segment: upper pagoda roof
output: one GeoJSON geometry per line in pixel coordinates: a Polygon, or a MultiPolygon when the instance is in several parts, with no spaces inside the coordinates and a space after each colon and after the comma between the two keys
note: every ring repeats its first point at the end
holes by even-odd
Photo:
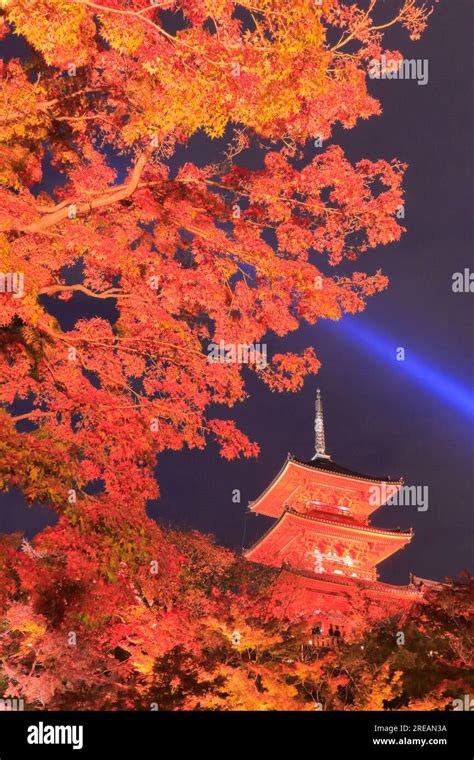
{"type": "Polygon", "coordinates": [[[287,458],[278,474],[257,499],[249,504],[250,511],[278,518],[287,506],[294,506],[295,499],[301,499],[305,489],[315,489],[320,492],[321,497],[318,502],[324,509],[324,504],[339,504],[341,510],[348,509],[355,515],[364,519],[383,504],[391,494],[381,484],[385,484],[394,491],[400,489],[402,480],[393,481],[389,478],[375,477],[362,474],[336,464],[328,458],[316,459],[310,462],[301,461],[288,454],[287,458]]]}
{"type": "Polygon", "coordinates": [[[397,484],[403,481],[400,479],[392,481],[391,476],[369,476],[347,468],[340,465],[334,462],[330,459],[317,459],[309,461],[300,460],[288,453],[288,458],[303,466],[311,467],[313,469],[340,474],[346,475],[352,478],[362,480],[373,483],[390,483],[397,484]]]}

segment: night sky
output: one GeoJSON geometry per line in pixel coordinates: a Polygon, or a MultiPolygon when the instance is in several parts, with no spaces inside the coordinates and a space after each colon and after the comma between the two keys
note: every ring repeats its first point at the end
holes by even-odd
{"type": "MultiPolygon", "coordinates": [[[[219,543],[238,550],[251,544],[272,522],[265,517],[245,514],[248,501],[256,499],[281,468],[288,452],[307,461],[314,452],[313,416],[316,387],[321,387],[324,405],[327,449],[335,462],[362,473],[403,478],[406,484],[429,487],[429,509],[423,513],[410,506],[384,506],[372,518],[381,527],[415,528],[412,544],[380,565],[381,580],[406,584],[409,572],[438,580],[472,567],[474,414],[473,379],[473,293],[452,293],[452,274],[474,266],[471,246],[470,181],[472,176],[473,88],[470,64],[472,4],[469,0],[445,0],[437,8],[421,41],[411,44],[403,30],[387,36],[386,47],[401,50],[406,58],[429,59],[429,83],[422,87],[414,81],[372,81],[369,88],[381,101],[384,113],[349,130],[335,129],[332,139],[343,147],[350,159],[398,158],[410,165],[405,179],[407,232],[399,242],[366,254],[350,268],[372,273],[380,268],[391,278],[388,290],[370,299],[365,313],[336,322],[322,320],[315,326],[304,325],[283,340],[268,336],[268,351],[300,350],[313,344],[322,366],[318,376],[309,378],[300,394],[274,394],[249,374],[250,399],[231,410],[219,406],[219,416],[233,417],[244,432],[262,445],[259,459],[225,462],[213,445],[205,451],[170,452],[160,457],[157,472],[162,498],[150,505],[148,514],[167,524],[214,533],[219,543]],[[405,348],[405,362],[396,361],[397,347],[405,348]],[[241,490],[241,504],[232,503],[233,489],[241,490]]],[[[24,531],[29,538],[54,518],[44,506],[26,507],[19,491],[0,495],[0,532],[24,531]]],[[[197,135],[172,159],[175,167],[184,159],[202,165],[215,160],[222,143],[197,135]]],[[[80,295],[59,315],[64,328],[71,326],[85,307],[80,295]]],[[[251,166],[260,167],[263,155],[251,151],[241,159],[251,166]]],[[[318,150],[311,146],[306,155],[310,159],[318,150]]]]}

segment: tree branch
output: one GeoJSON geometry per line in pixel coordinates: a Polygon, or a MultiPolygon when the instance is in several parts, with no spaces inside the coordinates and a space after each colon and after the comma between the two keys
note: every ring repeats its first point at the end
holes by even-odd
{"type": "Polygon", "coordinates": [[[103,193],[87,202],[79,202],[75,204],[71,202],[64,201],[50,209],[42,208],[43,218],[28,225],[23,227],[18,227],[12,226],[11,229],[15,229],[24,233],[40,233],[53,226],[61,222],[65,219],[69,218],[69,210],[72,205],[76,205],[75,212],[75,217],[81,217],[86,216],[93,210],[99,208],[108,206],[130,197],[134,192],[138,186],[140,177],[147,162],[151,154],[151,148],[147,148],[142,154],[135,165],[129,182],[103,193]]]}
{"type": "Polygon", "coordinates": [[[120,290],[113,288],[99,293],[95,292],[80,284],[72,285],[71,286],[59,284],[54,286],[44,287],[38,291],[38,295],[50,295],[59,292],[81,292],[88,296],[99,299],[117,298],[130,297],[131,294],[127,294],[120,290]]]}

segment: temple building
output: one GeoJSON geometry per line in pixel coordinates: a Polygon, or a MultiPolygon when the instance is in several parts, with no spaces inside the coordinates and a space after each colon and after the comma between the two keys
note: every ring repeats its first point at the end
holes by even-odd
{"type": "Polygon", "coordinates": [[[316,400],[315,431],[315,453],[310,462],[300,461],[289,454],[277,476],[257,500],[249,504],[249,512],[275,518],[273,525],[245,554],[247,560],[281,569],[276,586],[276,604],[280,607],[282,616],[302,616],[324,633],[336,630],[346,637],[367,618],[385,617],[422,599],[423,591],[413,580],[407,586],[395,586],[380,581],[377,569],[378,564],[406,546],[412,539],[414,533],[378,528],[371,524],[371,515],[402,487],[402,481],[364,475],[334,463],[326,452],[322,399],[318,388],[316,400]]]}

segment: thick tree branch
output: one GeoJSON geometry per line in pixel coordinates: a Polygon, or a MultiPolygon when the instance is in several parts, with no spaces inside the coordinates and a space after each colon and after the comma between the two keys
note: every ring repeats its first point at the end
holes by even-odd
{"type": "Polygon", "coordinates": [[[59,284],[58,285],[45,287],[38,291],[38,295],[52,295],[58,292],[81,292],[90,297],[99,299],[118,298],[128,297],[131,295],[125,293],[119,289],[112,288],[108,290],[98,293],[80,284],[72,285],[71,286],[59,284]]]}
{"type": "Polygon", "coordinates": [[[50,209],[43,207],[41,210],[43,214],[43,218],[23,227],[11,227],[23,233],[40,233],[70,217],[70,207],[75,205],[75,217],[85,217],[95,209],[112,205],[131,196],[137,188],[141,174],[151,154],[151,148],[147,148],[138,159],[129,182],[109,190],[86,202],[64,201],[50,209]]]}

